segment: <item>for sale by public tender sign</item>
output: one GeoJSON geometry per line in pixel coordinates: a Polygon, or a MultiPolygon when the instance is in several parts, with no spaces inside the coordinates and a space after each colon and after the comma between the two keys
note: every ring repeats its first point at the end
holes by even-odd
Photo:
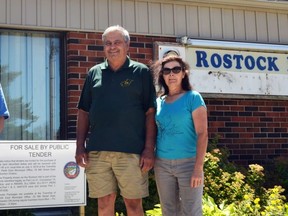
{"type": "Polygon", "coordinates": [[[82,206],[86,205],[86,182],[84,169],[77,165],[74,158],[76,145],[74,141],[0,141],[0,210],[7,209],[35,208],[52,207],[77,206],[82,206]]]}

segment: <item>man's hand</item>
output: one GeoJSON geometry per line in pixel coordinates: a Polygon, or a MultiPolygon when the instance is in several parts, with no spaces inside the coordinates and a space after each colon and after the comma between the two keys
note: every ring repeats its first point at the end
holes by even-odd
{"type": "Polygon", "coordinates": [[[153,168],[155,160],[154,151],[155,150],[151,150],[145,149],[144,150],[141,155],[140,161],[140,165],[141,169],[143,172],[147,172],[151,169],[153,168]]]}
{"type": "Polygon", "coordinates": [[[79,148],[79,147],[76,148],[76,152],[75,159],[77,164],[82,167],[85,168],[87,167],[89,163],[88,154],[86,153],[86,149],[83,147],[79,148]]]}

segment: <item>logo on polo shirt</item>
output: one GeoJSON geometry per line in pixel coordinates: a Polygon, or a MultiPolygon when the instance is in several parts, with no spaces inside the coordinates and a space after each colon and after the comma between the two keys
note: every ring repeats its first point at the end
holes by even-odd
{"type": "Polygon", "coordinates": [[[127,79],[123,81],[119,84],[123,87],[129,87],[133,81],[134,80],[129,79],[127,79]]]}

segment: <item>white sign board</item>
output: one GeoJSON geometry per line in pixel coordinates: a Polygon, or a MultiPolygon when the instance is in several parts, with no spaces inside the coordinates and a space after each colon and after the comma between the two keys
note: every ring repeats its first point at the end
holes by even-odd
{"type": "Polygon", "coordinates": [[[262,95],[272,95],[283,96],[288,95],[288,53],[265,51],[241,50],[206,48],[187,46],[178,47],[180,46],[159,45],[159,57],[161,59],[164,51],[176,49],[180,54],[180,56],[188,62],[191,68],[190,80],[194,89],[202,93],[216,93],[239,94],[262,95]]]}
{"type": "Polygon", "coordinates": [[[76,146],[75,141],[0,141],[0,210],[7,209],[36,208],[50,207],[81,206],[86,205],[86,182],[84,170],[76,164],[74,159],[76,146]]]}

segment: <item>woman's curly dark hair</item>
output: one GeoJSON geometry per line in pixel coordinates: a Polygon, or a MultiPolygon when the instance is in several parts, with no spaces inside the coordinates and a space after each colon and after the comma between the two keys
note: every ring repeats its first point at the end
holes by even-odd
{"type": "Polygon", "coordinates": [[[183,90],[188,91],[192,89],[189,78],[190,71],[190,67],[188,63],[186,62],[180,57],[176,55],[169,55],[165,57],[164,58],[157,61],[151,66],[151,70],[154,76],[154,84],[156,85],[157,93],[160,96],[167,95],[169,94],[169,90],[164,80],[163,75],[162,69],[166,63],[173,61],[177,61],[183,69],[185,71],[185,75],[182,81],[181,85],[183,90]],[[163,90],[164,88],[164,92],[163,90]]]}

